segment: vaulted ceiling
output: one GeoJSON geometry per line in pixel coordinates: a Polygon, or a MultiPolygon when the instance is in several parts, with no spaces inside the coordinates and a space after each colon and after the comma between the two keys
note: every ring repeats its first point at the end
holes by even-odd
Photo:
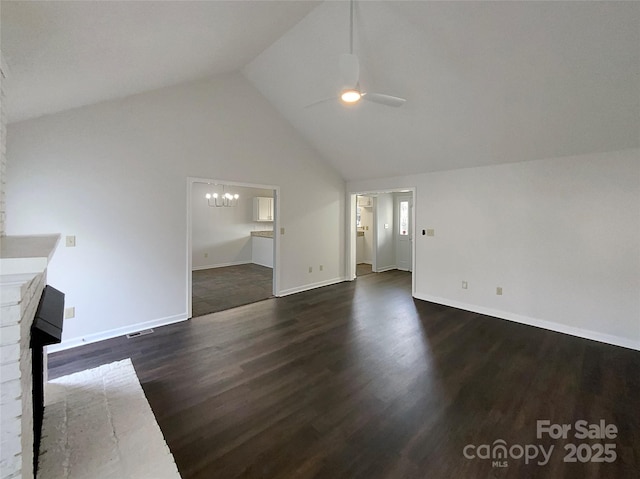
{"type": "Polygon", "coordinates": [[[321,2],[259,1],[108,1],[100,0],[76,1],[1,1],[1,47],[10,71],[6,86],[9,121],[16,121],[102,101],[122,97],[192,80],[239,70],[298,22],[321,2]]]}
{"type": "Polygon", "coordinates": [[[7,85],[10,121],[24,119],[207,76],[239,70],[346,179],[371,178],[640,147],[640,4],[636,2],[472,2],[364,1],[356,3],[354,45],[361,64],[361,84],[365,90],[401,96],[408,100],[401,109],[365,102],[348,108],[334,100],[306,108],[309,103],[337,95],[341,87],[338,57],[349,49],[349,2],[12,2],[2,1],[2,50],[11,72],[7,85]]]}

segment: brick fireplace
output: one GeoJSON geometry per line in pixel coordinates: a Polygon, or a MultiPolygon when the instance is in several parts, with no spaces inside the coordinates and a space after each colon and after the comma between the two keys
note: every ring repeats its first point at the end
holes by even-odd
{"type": "MultiPolygon", "coordinates": [[[[30,347],[31,328],[41,295],[46,283],[46,274],[47,266],[59,239],[58,235],[51,236],[0,236],[0,276],[1,310],[0,337],[0,385],[1,389],[0,406],[1,415],[0,468],[0,479],[34,477],[33,465],[34,431],[33,427],[32,380],[32,353],[30,347]]],[[[42,372],[46,382],[46,353],[42,372]]]]}

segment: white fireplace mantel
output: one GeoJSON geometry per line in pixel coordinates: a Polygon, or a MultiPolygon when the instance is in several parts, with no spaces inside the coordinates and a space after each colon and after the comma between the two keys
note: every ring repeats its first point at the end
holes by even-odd
{"type": "Polygon", "coordinates": [[[60,235],[7,236],[0,237],[0,275],[6,275],[36,273],[42,273],[46,268],[60,239],[60,235]]]}

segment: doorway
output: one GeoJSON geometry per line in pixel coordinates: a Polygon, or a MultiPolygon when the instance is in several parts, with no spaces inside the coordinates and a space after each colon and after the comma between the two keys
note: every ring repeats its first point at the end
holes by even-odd
{"type": "Polygon", "coordinates": [[[189,317],[196,317],[267,299],[276,295],[278,290],[279,250],[277,231],[279,206],[278,201],[278,186],[262,185],[197,178],[188,178],[187,245],[187,300],[189,317]]]}
{"type": "Polygon", "coordinates": [[[356,275],[357,277],[373,273],[373,197],[364,195],[356,195],[356,275]]]}
{"type": "Polygon", "coordinates": [[[414,206],[415,188],[380,191],[366,191],[350,194],[349,209],[349,241],[346,249],[349,256],[347,267],[347,275],[350,279],[391,270],[400,270],[412,273],[414,262],[414,226],[415,215],[414,206]]]}

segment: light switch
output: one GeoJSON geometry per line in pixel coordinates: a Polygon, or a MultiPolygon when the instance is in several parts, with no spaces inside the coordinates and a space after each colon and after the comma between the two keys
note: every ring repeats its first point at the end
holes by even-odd
{"type": "Polygon", "coordinates": [[[76,245],[76,237],[74,236],[66,236],[66,247],[75,247],[76,245]]]}
{"type": "Polygon", "coordinates": [[[280,229],[280,234],[283,235],[285,234],[285,229],[286,228],[282,227],[280,229]]]}

